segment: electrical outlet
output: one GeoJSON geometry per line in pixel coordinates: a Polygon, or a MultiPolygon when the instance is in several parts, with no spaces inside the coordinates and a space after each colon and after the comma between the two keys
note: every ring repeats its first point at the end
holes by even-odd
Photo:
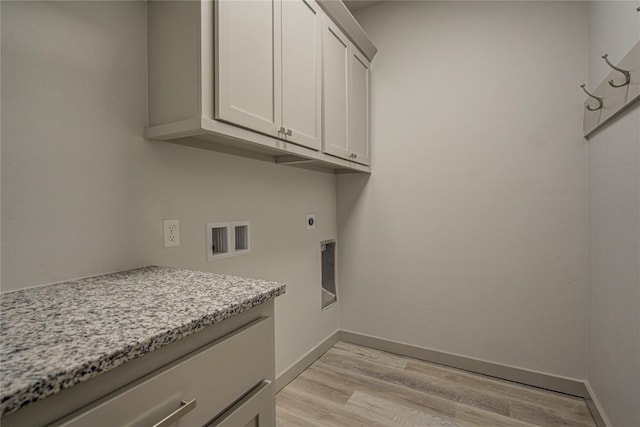
{"type": "Polygon", "coordinates": [[[173,219],[169,220],[163,220],[164,238],[164,248],[180,246],[179,221],[178,219],[173,219]]]}
{"type": "Polygon", "coordinates": [[[310,214],[306,215],[306,226],[307,230],[315,229],[316,222],[315,215],[316,214],[310,214]]]}

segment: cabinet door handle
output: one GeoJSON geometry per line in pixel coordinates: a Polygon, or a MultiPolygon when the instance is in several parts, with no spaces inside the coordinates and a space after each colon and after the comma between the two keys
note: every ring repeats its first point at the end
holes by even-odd
{"type": "Polygon", "coordinates": [[[288,129],[286,133],[287,136],[292,136],[292,130],[290,129],[288,129]]]}
{"type": "Polygon", "coordinates": [[[154,427],[167,427],[171,425],[180,418],[185,415],[196,407],[196,399],[187,402],[182,400],[180,403],[180,408],[179,408],[157,423],[152,426],[154,427]]]}
{"type": "Polygon", "coordinates": [[[280,133],[284,135],[286,135],[286,129],[284,127],[280,127],[279,131],[277,132],[280,133]]]}

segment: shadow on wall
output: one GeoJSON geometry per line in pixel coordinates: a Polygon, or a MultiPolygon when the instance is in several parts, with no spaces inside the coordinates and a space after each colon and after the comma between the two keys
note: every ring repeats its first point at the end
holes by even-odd
{"type": "Polygon", "coordinates": [[[371,174],[346,174],[338,176],[337,206],[339,221],[338,220],[339,228],[347,227],[352,213],[357,206],[363,206],[359,202],[364,193],[371,178],[371,174]]]}

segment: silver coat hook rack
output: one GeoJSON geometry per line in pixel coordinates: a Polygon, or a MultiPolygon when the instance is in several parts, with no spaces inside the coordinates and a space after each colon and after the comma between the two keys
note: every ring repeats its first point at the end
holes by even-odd
{"type": "Polygon", "coordinates": [[[586,109],[590,111],[597,111],[603,108],[603,98],[597,96],[591,93],[586,89],[586,86],[587,85],[583,84],[580,86],[583,90],[589,97],[593,98],[598,102],[598,106],[594,108],[593,108],[587,104],[588,105],[585,105],[586,109]]]}
{"type": "Polygon", "coordinates": [[[613,69],[621,73],[625,76],[625,82],[618,84],[614,83],[613,79],[612,79],[608,81],[609,85],[615,88],[626,86],[630,84],[631,76],[631,75],[630,71],[622,69],[612,64],[608,59],[608,54],[606,54],[602,56],[602,57],[609,66],[613,69]]]}

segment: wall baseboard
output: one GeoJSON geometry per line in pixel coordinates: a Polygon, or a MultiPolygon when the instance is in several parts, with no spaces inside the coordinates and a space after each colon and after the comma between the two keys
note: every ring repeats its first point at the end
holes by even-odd
{"type": "Polygon", "coordinates": [[[346,330],[336,330],[307,353],[295,362],[276,378],[276,393],[283,388],[312,364],[330,348],[339,341],[343,341],[413,358],[502,379],[583,398],[598,427],[612,427],[606,416],[590,385],[584,381],[511,366],[435,350],[346,330]]]}
{"type": "Polygon", "coordinates": [[[430,349],[349,331],[342,330],[340,339],[347,342],[405,356],[498,378],[584,398],[589,396],[584,382],[580,380],[534,371],[449,353],[430,349]]]}
{"type": "Polygon", "coordinates": [[[584,398],[588,408],[598,427],[611,427],[611,424],[606,415],[601,405],[589,383],[585,380],[585,385],[588,395],[584,398]]]}
{"type": "Polygon", "coordinates": [[[341,339],[341,330],[336,330],[318,344],[286,369],[276,378],[276,393],[278,392],[294,379],[341,339]]]}

